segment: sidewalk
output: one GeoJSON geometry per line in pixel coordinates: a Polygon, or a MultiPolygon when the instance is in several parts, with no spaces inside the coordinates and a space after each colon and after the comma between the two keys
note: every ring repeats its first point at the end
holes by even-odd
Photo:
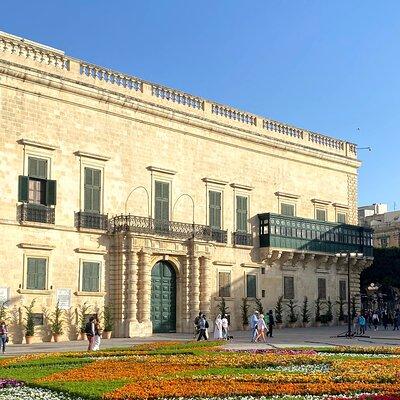
{"type": "MultiPolygon", "coordinates": [[[[400,331],[384,330],[375,331],[369,330],[365,333],[371,337],[359,337],[351,339],[343,338],[338,338],[335,336],[346,331],[346,327],[324,327],[316,328],[312,328],[295,328],[291,329],[287,328],[280,330],[274,330],[274,338],[268,338],[267,343],[250,343],[250,331],[244,331],[232,332],[234,339],[225,344],[225,348],[236,349],[273,348],[302,347],[313,347],[336,346],[344,345],[349,346],[361,346],[365,347],[374,346],[400,346],[400,331]]],[[[8,344],[5,356],[22,355],[32,353],[76,351],[85,351],[87,348],[87,341],[72,341],[66,342],[52,343],[48,342],[29,345],[23,344],[8,344]]],[[[158,341],[182,341],[193,340],[192,334],[171,333],[173,334],[156,334],[147,338],[116,338],[102,341],[101,348],[125,348],[130,347],[136,344],[153,342],[158,341]]]]}

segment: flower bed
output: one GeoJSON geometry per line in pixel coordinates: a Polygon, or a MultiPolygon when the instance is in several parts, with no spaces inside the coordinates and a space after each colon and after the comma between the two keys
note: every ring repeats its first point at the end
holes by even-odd
{"type": "Polygon", "coordinates": [[[19,399],[72,399],[81,398],[117,400],[140,399],[194,399],[211,398],[215,400],[254,400],[258,399],[311,400],[400,400],[400,361],[398,350],[389,348],[367,349],[367,358],[360,350],[346,347],[320,350],[282,350],[226,351],[211,344],[162,342],[144,345],[124,350],[108,350],[96,353],[72,353],[43,355],[39,357],[19,357],[2,364],[0,377],[11,379],[15,378],[25,381],[26,385],[40,386],[44,389],[31,389],[26,386],[0,389],[0,400],[19,399]],[[27,394],[29,390],[37,390],[36,397],[23,397],[19,392],[27,394]]]}

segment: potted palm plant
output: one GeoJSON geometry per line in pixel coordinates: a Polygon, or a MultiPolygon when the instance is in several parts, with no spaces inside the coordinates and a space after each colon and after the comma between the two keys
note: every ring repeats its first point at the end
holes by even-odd
{"type": "Polygon", "coordinates": [[[112,334],[113,326],[113,320],[111,311],[110,306],[104,306],[104,328],[102,336],[105,339],[110,339],[112,334]]]}
{"type": "Polygon", "coordinates": [[[298,317],[295,311],[296,308],[298,307],[296,303],[293,299],[290,299],[287,305],[289,311],[288,320],[288,325],[290,328],[294,328],[295,327],[298,320],[298,317]]]}
{"type": "Polygon", "coordinates": [[[277,301],[275,308],[275,321],[277,329],[282,329],[283,327],[283,306],[282,304],[283,300],[283,296],[280,296],[277,301]]]}
{"type": "Polygon", "coordinates": [[[320,327],[321,325],[321,302],[320,298],[317,298],[315,301],[315,325],[316,327],[320,327]]]}
{"type": "Polygon", "coordinates": [[[35,299],[33,299],[30,304],[29,306],[24,306],[25,310],[26,310],[25,323],[25,338],[26,344],[31,344],[33,340],[34,334],[34,315],[33,310],[35,302],[35,299]]]}
{"type": "Polygon", "coordinates": [[[326,319],[326,323],[330,326],[332,325],[333,321],[333,306],[331,301],[329,297],[326,303],[327,309],[327,310],[325,314],[326,319]]]}
{"type": "Polygon", "coordinates": [[[84,304],[79,305],[78,310],[78,315],[79,331],[78,340],[83,340],[85,339],[85,335],[86,317],[89,313],[90,308],[92,308],[87,303],[87,302],[82,303],[84,304]]]}
{"type": "Polygon", "coordinates": [[[248,301],[247,297],[243,297],[245,298],[242,298],[242,304],[240,308],[241,308],[242,322],[243,330],[247,330],[247,329],[249,322],[249,317],[248,313],[249,309],[248,301]]]}
{"type": "Polygon", "coordinates": [[[307,296],[305,296],[303,301],[302,312],[302,326],[305,327],[310,327],[311,323],[310,322],[310,314],[308,306],[308,300],[307,296]]]}
{"type": "Polygon", "coordinates": [[[50,321],[51,323],[51,329],[54,342],[59,342],[61,335],[62,337],[63,331],[63,322],[62,315],[63,311],[59,306],[59,302],[57,301],[55,309],[53,313],[50,321]]]}

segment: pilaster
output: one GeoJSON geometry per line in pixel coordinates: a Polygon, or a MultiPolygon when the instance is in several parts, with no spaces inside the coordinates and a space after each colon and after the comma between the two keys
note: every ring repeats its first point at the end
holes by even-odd
{"type": "Polygon", "coordinates": [[[200,302],[200,310],[205,313],[208,319],[212,318],[211,317],[211,295],[212,297],[211,288],[211,261],[209,257],[204,256],[200,258],[200,291],[201,295],[200,302]]]}

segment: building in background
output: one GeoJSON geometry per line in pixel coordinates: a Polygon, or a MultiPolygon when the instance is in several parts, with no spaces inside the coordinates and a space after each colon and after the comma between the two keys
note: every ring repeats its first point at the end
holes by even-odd
{"type": "Polygon", "coordinates": [[[400,247],[400,211],[388,211],[388,204],[381,203],[377,204],[374,204],[367,206],[358,207],[359,225],[373,229],[373,244],[375,248],[400,247]]]}
{"type": "Polygon", "coordinates": [[[22,341],[23,307],[35,300],[36,339],[45,341],[49,324],[44,311],[53,309],[57,301],[68,314],[65,338],[76,338],[78,307],[89,303],[92,313],[109,304],[115,321],[114,334],[121,337],[150,335],[154,332],[192,332],[194,318],[201,310],[213,321],[222,297],[226,300],[233,330],[242,326],[241,306],[243,298],[260,299],[266,309],[273,309],[279,297],[301,301],[307,296],[309,301],[347,299],[347,261],[335,253],[344,251],[361,252],[364,256],[351,260],[351,296],[359,295],[359,275],[372,261],[371,230],[357,226],[357,174],[360,164],[353,144],[261,117],[67,56],[61,51],[11,35],[0,34],[0,90],[1,112],[0,153],[0,224],[1,228],[0,297],[8,301],[13,317],[10,327],[15,341],[22,341]]]}

